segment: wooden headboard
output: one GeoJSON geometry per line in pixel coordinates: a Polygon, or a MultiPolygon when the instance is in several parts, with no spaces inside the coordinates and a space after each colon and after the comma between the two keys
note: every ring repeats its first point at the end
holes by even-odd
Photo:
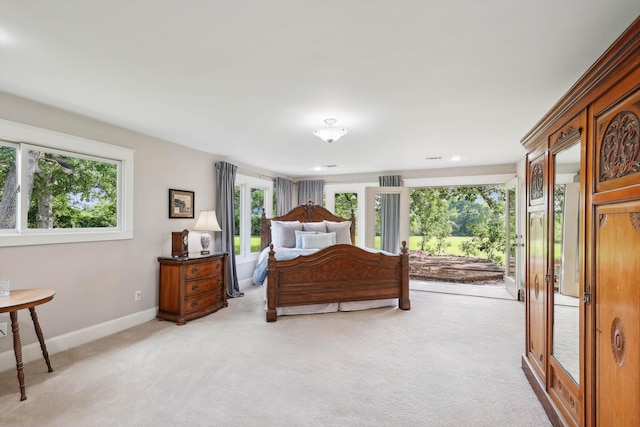
{"type": "Polygon", "coordinates": [[[297,206],[287,213],[279,217],[267,218],[263,210],[261,221],[261,250],[267,247],[271,242],[271,221],[288,221],[313,222],[321,222],[325,220],[336,222],[351,221],[350,232],[351,242],[355,242],[355,218],[352,212],[352,217],[346,219],[335,215],[320,205],[315,205],[311,200],[307,204],[297,206]]]}

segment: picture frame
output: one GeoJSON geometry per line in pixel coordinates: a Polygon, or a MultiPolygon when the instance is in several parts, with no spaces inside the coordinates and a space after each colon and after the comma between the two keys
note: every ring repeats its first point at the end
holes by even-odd
{"type": "Polygon", "coordinates": [[[172,189],[169,189],[169,218],[194,218],[194,211],[195,193],[192,191],[172,189]]]}

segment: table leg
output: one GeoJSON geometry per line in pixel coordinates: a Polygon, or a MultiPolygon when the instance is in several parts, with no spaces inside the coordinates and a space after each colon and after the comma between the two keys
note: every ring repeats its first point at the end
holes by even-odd
{"type": "Polygon", "coordinates": [[[22,352],[17,313],[17,311],[10,312],[10,316],[12,328],[15,358],[16,358],[16,366],[18,373],[18,377],[21,395],[21,402],[27,399],[25,392],[24,377],[22,357],[22,352]]]}
{"type": "Polygon", "coordinates": [[[50,361],[45,342],[38,319],[35,309],[35,307],[29,308],[34,325],[36,334],[38,338],[41,347],[42,353],[48,367],[48,372],[53,372],[50,361]]]}

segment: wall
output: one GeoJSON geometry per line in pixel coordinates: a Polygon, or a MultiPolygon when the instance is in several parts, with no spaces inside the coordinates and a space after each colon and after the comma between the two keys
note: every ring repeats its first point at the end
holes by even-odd
{"type": "MultiPolygon", "coordinates": [[[[50,353],[55,353],[71,346],[152,319],[156,315],[158,273],[157,256],[170,255],[170,232],[193,228],[196,219],[168,219],[168,188],[195,191],[195,212],[205,209],[215,209],[214,162],[221,160],[212,155],[130,131],[0,92],[0,118],[125,147],[135,149],[134,192],[134,238],[130,240],[9,247],[0,247],[0,277],[11,279],[12,290],[39,287],[54,288],[57,292],[53,301],[36,308],[50,353]],[[135,290],[142,290],[143,298],[142,302],[134,302],[135,290]]],[[[37,358],[41,355],[28,310],[18,312],[22,342],[25,349],[25,361],[29,360],[32,348],[37,358]]],[[[12,340],[10,336],[0,338],[0,370],[15,369],[12,340]]],[[[200,249],[199,232],[192,231],[189,246],[194,250],[200,249]]],[[[10,331],[9,314],[0,314],[0,322],[8,322],[10,331]]],[[[211,149],[215,151],[216,141],[212,141],[211,149]]]]}
{"type": "MultiPolygon", "coordinates": [[[[0,118],[125,147],[135,149],[134,236],[133,240],[9,247],[0,247],[0,277],[10,279],[14,290],[41,286],[57,290],[54,300],[37,309],[50,354],[118,331],[155,318],[157,310],[158,256],[170,254],[170,232],[193,228],[196,219],[168,219],[168,188],[195,191],[195,212],[205,209],[215,209],[215,161],[226,160],[247,171],[275,176],[272,172],[254,168],[231,159],[227,159],[141,134],[8,94],[0,92],[0,118]],[[135,290],[142,290],[144,300],[134,303],[135,290]]],[[[407,175],[404,185],[413,186],[427,185],[419,177],[430,177],[429,185],[462,184],[453,177],[466,176],[464,184],[481,183],[492,177],[490,182],[502,182],[515,172],[515,165],[495,165],[481,168],[422,171],[407,175]]],[[[333,177],[327,176],[329,192],[354,191],[359,193],[358,218],[364,218],[364,187],[375,184],[378,178],[333,177]]],[[[40,349],[27,311],[20,311],[19,315],[24,362],[41,358],[40,349]]],[[[15,368],[12,339],[0,336],[0,371],[15,368]]],[[[250,286],[254,263],[239,265],[239,280],[242,288],[250,286]]],[[[198,232],[191,231],[189,246],[196,252],[200,246],[198,232]]],[[[364,221],[358,221],[358,239],[361,246],[364,241],[364,221]]],[[[211,141],[210,149],[215,152],[221,142],[211,141]]],[[[8,314],[0,314],[0,322],[10,322],[8,314]]],[[[219,248],[219,242],[215,241],[214,248],[219,248]]]]}

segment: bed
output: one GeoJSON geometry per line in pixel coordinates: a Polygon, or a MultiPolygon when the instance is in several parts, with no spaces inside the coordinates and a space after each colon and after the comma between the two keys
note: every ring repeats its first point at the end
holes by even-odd
{"type": "Polygon", "coordinates": [[[261,228],[261,253],[254,277],[254,283],[261,285],[264,277],[267,322],[275,322],[278,315],[291,314],[323,313],[335,311],[349,311],[393,305],[403,310],[410,310],[409,287],[409,263],[406,242],[402,242],[399,256],[373,249],[364,249],[353,245],[355,220],[336,216],[323,207],[310,202],[293,209],[285,215],[268,219],[263,213],[261,228]]]}

